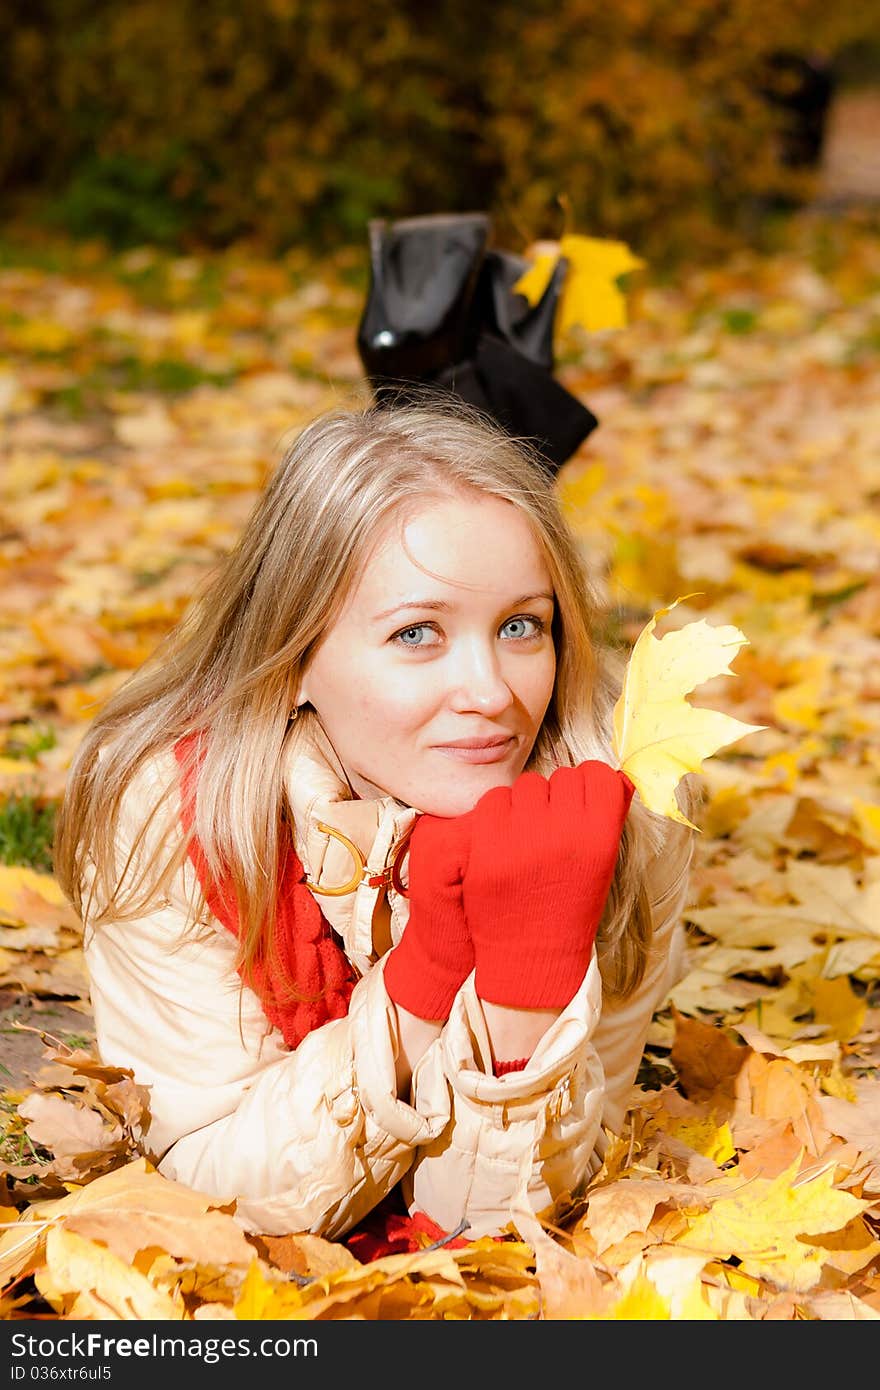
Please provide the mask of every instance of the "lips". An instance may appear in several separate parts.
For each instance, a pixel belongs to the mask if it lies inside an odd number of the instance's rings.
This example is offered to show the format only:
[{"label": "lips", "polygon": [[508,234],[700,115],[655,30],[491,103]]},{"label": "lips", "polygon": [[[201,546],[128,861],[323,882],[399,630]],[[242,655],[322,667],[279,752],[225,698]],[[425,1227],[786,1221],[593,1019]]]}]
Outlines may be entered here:
[{"label": "lips", "polygon": [[435,745],[438,752],[459,761],[474,764],[485,764],[503,761],[515,747],[517,741],[514,735],[494,735],[487,737],[478,737],[458,740],[453,743]]}]

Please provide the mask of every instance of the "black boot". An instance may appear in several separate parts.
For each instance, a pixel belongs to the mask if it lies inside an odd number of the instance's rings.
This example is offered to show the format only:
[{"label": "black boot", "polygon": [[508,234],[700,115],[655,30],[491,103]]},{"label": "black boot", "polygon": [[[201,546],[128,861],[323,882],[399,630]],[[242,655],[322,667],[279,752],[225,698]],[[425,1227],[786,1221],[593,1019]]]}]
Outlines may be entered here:
[{"label": "black boot", "polygon": [[370,222],[371,283],[357,335],[357,348],[377,401],[399,397],[407,384],[433,385],[490,414],[509,434],[527,439],[535,445],[555,473],[598,424],[596,416],[553,378],[553,326],[566,271],[565,262],[559,262],[540,301],[533,306],[512,287],[529,266],[525,259],[487,247],[492,225],[485,214],[441,214],[387,222]]}]

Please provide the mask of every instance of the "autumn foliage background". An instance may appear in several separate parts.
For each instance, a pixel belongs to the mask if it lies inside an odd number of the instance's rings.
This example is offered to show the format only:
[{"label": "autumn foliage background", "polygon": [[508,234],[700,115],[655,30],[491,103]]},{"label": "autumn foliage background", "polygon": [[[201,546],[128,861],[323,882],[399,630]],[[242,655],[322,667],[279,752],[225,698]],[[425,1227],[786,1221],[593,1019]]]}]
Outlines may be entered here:
[{"label": "autumn foliage background", "polygon": [[783,58],[833,66],[836,75],[863,76],[877,60],[879,0],[791,0],[775,5],[758,0],[619,0],[527,0],[478,6],[463,0],[375,0],[367,6],[356,0],[147,0],[9,0],[0,13],[5,88],[0,108],[0,191],[7,207],[23,206],[78,235],[107,237],[117,244],[224,244],[247,237],[274,251],[307,242],[316,249],[361,242],[366,218],[446,210],[491,209],[504,245],[517,246],[560,233],[559,193],[567,194],[576,224],[629,240],[653,261],[713,254],[746,234],[757,235],[768,201],[803,197],[810,187],[796,161],[779,157],[794,150],[791,96],[800,76]]},{"label": "autumn foliage background", "polygon": [[[794,158],[780,53],[808,54],[842,81],[864,81],[880,30],[878,5],[638,0],[485,6],[263,0],[253,4],[35,0],[3,8],[0,43],[7,59],[0,132],[0,676],[1,1318],[870,1319],[880,1317],[880,576],[878,359],[880,355],[880,216],[875,202],[824,202],[817,169]],[[706,762],[695,872],[687,911],[688,971],[655,1017],[625,1133],[609,1137],[605,1167],[551,1229],[518,1212],[506,1241],[421,1242],[364,1264],[342,1246],[302,1234],[246,1238],[227,1209],[161,1179],[148,1161],[148,1094],[96,1057],[78,924],[52,878],[51,824],[72,755],[95,709],[153,649],[230,546],[291,435],[319,410],[366,394],[354,337],[367,286],[366,219],[475,208],[492,213],[498,244],[520,253],[565,231],[623,240],[646,264],[623,282],[629,320],[620,328],[560,336],[557,375],[599,415],[600,427],[560,473],[559,493],[605,600],[607,635],[628,644],[657,610],[687,595],[666,622],[732,623],[748,637],[733,674],[703,686],[695,699],[764,729]]]}]

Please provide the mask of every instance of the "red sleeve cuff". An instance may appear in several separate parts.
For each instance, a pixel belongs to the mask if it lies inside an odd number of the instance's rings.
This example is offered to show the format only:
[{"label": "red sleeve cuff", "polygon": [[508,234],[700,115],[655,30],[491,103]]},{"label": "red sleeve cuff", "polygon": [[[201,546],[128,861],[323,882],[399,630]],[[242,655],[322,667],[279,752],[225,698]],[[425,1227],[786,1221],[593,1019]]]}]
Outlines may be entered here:
[{"label": "red sleeve cuff", "polygon": [[496,1077],[500,1077],[510,1073],[520,1071],[524,1069],[530,1059],[526,1057],[524,1058],[507,1061],[499,1061],[497,1060],[493,1062],[493,1073]]}]

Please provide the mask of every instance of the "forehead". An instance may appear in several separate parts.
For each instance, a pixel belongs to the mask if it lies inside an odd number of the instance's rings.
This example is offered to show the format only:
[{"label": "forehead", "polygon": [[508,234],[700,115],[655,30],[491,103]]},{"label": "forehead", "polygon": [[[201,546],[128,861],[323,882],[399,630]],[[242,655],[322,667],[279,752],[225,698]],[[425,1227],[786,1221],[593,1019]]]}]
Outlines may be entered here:
[{"label": "forehead", "polygon": [[428,595],[452,600],[454,590],[460,602],[468,593],[502,597],[514,590],[518,596],[552,588],[546,560],[531,521],[513,503],[474,492],[432,499],[393,513],[380,533],[365,562],[349,602],[365,607],[412,595]]}]

